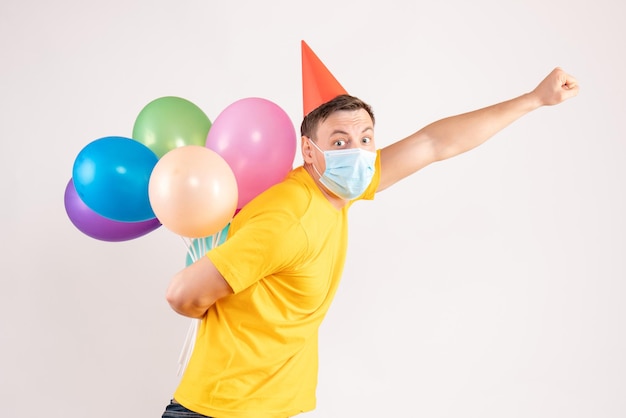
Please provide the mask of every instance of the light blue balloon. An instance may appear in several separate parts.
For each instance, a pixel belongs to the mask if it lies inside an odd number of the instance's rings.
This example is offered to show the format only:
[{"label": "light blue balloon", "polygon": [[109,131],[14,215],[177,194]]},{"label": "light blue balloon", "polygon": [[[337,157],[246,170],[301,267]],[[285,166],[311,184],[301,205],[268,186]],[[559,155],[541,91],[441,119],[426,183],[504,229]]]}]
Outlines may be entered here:
[{"label": "light blue balloon", "polygon": [[226,241],[230,225],[229,222],[222,230],[215,234],[207,237],[193,239],[186,256],[186,266],[190,265],[196,260],[205,255],[209,250],[222,244]]},{"label": "light blue balloon", "polygon": [[158,160],[157,156],[146,146],[130,138],[111,136],[98,139],[90,143],[80,151],[74,162],[72,179],[77,193],[86,206],[103,217],[117,221],[126,222],[138,222],[156,218],[149,201],[148,186],[151,173]]}]

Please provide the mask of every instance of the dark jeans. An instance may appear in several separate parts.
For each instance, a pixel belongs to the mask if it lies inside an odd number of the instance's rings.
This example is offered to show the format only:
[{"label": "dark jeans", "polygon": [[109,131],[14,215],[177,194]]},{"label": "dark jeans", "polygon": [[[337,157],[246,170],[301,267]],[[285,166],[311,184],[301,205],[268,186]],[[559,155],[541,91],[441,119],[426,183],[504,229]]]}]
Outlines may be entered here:
[{"label": "dark jeans", "polygon": [[199,414],[189,410],[174,400],[173,399],[166,408],[164,414],[163,412],[162,418],[211,418],[204,415]]}]

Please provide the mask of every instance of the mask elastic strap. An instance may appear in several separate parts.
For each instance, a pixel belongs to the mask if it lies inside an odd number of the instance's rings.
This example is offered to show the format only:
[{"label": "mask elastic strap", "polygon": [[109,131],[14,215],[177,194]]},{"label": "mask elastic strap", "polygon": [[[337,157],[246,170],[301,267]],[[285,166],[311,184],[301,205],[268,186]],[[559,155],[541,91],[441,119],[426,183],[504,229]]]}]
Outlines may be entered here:
[{"label": "mask elastic strap", "polygon": [[324,154],[324,151],[320,148],[319,147],[311,138],[309,138],[309,142],[320,152],[323,154]]},{"label": "mask elastic strap", "polygon": [[[309,143],[311,144],[324,155],[325,155],[323,150],[317,146],[313,140],[309,137]],[[316,167],[314,163],[311,163],[312,167],[313,165],[314,170],[319,177],[320,180],[322,177],[322,176],[319,171]]]}]

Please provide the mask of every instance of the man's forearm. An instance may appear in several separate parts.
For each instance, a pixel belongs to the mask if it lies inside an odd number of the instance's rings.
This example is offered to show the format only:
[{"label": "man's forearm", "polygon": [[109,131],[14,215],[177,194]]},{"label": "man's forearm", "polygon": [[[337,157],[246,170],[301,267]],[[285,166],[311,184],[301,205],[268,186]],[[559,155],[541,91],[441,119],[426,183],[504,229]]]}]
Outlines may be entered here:
[{"label": "man's forearm", "polygon": [[532,93],[527,93],[516,98],[477,110],[442,119],[428,125],[422,129],[422,134],[430,138],[434,151],[434,160],[444,160],[468,151],[480,145],[519,118],[541,106],[540,100]]}]

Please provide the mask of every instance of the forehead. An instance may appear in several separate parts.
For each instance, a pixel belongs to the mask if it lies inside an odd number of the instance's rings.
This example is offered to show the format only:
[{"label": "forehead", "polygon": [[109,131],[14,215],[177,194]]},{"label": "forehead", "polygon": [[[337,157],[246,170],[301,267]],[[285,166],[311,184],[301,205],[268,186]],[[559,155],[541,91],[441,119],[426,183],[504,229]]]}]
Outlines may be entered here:
[{"label": "forehead", "polygon": [[342,110],[334,112],[331,114],[324,120],[320,122],[317,128],[317,136],[329,136],[337,132],[352,134],[359,134],[368,129],[373,130],[373,122],[368,112],[364,109],[358,109],[354,110]]}]

